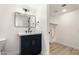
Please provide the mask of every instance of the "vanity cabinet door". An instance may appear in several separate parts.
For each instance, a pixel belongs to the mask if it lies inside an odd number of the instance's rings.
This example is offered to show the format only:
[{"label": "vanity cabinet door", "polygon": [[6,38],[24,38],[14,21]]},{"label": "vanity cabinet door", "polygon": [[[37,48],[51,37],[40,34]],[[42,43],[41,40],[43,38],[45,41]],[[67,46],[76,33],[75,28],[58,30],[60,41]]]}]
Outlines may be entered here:
[{"label": "vanity cabinet door", "polygon": [[32,41],[32,45],[33,49],[38,51],[41,50],[41,43],[42,45],[41,40],[41,35],[37,35],[35,36],[37,37],[33,36]]},{"label": "vanity cabinet door", "polygon": [[31,54],[32,48],[32,46],[31,48],[32,44],[29,36],[21,36],[21,55],[27,55]]},{"label": "vanity cabinet door", "polygon": [[39,34],[37,35],[32,35],[31,38],[32,47],[31,45],[32,52],[34,55],[39,54],[40,54],[41,50],[41,43],[42,45],[41,40],[41,35]]}]

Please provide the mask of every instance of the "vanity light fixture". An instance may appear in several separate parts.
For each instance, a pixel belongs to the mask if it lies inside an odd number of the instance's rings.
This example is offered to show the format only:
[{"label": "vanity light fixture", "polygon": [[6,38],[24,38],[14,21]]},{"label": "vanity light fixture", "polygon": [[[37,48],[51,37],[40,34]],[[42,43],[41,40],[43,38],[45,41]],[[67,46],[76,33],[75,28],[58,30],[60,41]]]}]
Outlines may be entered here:
[{"label": "vanity light fixture", "polygon": [[62,9],[62,12],[66,12],[68,10],[64,8],[68,5],[67,4],[63,4],[61,5]]},{"label": "vanity light fixture", "polygon": [[63,4],[60,6],[64,7],[68,5],[67,4]]},{"label": "vanity light fixture", "polygon": [[22,9],[26,12],[29,12],[29,10],[25,8]]}]

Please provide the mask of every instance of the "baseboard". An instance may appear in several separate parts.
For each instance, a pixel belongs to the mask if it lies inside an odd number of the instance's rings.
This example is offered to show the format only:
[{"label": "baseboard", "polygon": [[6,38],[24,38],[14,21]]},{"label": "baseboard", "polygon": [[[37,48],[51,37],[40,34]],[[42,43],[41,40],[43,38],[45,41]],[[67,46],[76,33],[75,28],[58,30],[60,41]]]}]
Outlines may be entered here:
[{"label": "baseboard", "polygon": [[[3,55],[20,55],[20,52],[18,51],[14,51],[10,52],[7,52]],[[42,51],[40,54],[37,55],[43,55]]]},{"label": "baseboard", "polygon": [[10,52],[6,52],[6,55],[19,55],[19,51],[12,51]]}]

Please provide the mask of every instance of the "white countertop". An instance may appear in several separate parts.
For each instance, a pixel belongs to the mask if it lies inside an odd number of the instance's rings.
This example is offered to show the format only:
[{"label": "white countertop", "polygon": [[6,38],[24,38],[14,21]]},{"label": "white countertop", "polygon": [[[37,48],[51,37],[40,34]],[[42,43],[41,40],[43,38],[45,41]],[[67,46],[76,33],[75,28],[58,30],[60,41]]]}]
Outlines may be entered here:
[{"label": "white countertop", "polygon": [[21,32],[17,33],[20,35],[18,36],[29,35],[40,34],[41,34],[41,32],[37,32],[31,33]]}]

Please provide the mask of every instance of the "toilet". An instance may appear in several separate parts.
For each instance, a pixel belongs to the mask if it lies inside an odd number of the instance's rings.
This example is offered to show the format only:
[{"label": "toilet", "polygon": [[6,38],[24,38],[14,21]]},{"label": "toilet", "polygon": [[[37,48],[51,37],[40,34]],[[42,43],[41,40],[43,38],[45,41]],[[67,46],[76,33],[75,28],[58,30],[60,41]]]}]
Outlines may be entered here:
[{"label": "toilet", "polygon": [[2,53],[2,51],[5,47],[6,39],[5,38],[1,38],[0,41],[0,56]]}]

